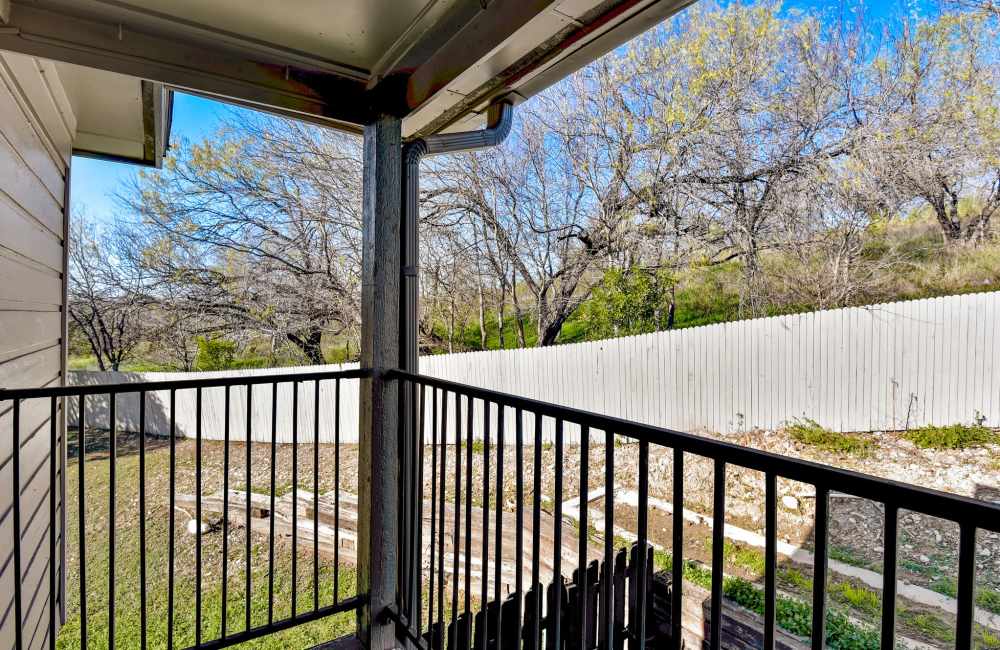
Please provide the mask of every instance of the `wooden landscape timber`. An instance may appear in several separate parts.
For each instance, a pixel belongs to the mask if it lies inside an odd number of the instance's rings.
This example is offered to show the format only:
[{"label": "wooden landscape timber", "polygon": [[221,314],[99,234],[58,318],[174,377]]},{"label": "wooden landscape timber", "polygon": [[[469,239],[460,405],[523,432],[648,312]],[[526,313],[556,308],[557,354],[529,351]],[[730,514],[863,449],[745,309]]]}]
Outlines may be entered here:
[{"label": "wooden landscape timber", "polygon": [[[339,492],[339,509],[335,491],[321,494],[315,509],[313,492],[299,489],[297,500],[297,542],[300,552],[312,552],[315,511],[318,522],[318,551],[326,559],[332,559],[339,542],[339,561],[353,565],[357,562],[357,495],[343,491]],[[454,572],[454,553],[456,538],[455,508],[453,503],[444,506],[444,572],[448,582],[456,577],[464,590],[466,553],[470,556],[469,587],[473,593],[479,593],[483,569],[482,507],[460,504],[458,520],[458,574]],[[228,502],[229,526],[244,527],[247,520],[247,498],[250,500],[250,529],[267,536],[270,529],[270,498],[267,494],[230,490]],[[441,510],[426,499],[423,505],[423,522],[421,564],[425,575],[438,570],[440,548]],[[506,594],[514,591],[516,560],[516,514],[504,512],[502,518],[501,545],[501,591]],[[552,581],[554,553],[553,518],[549,513],[541,512],[539,579],[546,584]],[[275,535],[290,543],[292,535],[295,490],[274,499]],[[573,523],[563,522],[561,558],[564,575],[569,574],[578,567],[578,534]],[[225,504],[222,491],[201,497],[203,524],[213,531],[220,528]],[[495,510],[488,512],[491,526],[487,547],[487,587],[494,589],[496,548]],[[197,505],[195,494],[177,494],[176,506],[190,518]],[[530,584],[532,570],[530,553],[526,552],[521,559],[524,585]],[[525,521],[523,540],[525,550],[531,547],[533,531],[531,521]],[[601,558],[601,545],[595,541],[588,545],[588,561]],[[466,513],[472,513],[471,542],[466,548],[465,540]],[[436,538],[431,549],[432,514]]]}]

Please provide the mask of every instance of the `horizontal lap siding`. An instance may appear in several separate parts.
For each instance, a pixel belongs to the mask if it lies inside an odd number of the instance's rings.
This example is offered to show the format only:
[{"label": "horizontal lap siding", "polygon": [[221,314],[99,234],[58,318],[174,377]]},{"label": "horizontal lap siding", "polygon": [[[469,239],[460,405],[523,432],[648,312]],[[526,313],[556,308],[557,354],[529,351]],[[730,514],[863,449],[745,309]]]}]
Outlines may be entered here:
[{"label": "horizontal lap siding", "polygon": [[[62,340],[64,198],[73,122],[53,65],[28,57],[0,53],[0,386],[9,387],[58,385],[62,380],[63,357]],[[50,403],[38,400],[21,404],[19,431],[20,469],[22,604],[22,637],[26,648],[41,648],[47,645],[49,606],[48,576],[49,558],[50,431]],[[0,401],[0,569],[0,647],[12,647],[15,639],[13,542],[15,534],[12,509],[13,479],[13,404]],[[61,517],[57,514],[56,531],[61,536]]]}]

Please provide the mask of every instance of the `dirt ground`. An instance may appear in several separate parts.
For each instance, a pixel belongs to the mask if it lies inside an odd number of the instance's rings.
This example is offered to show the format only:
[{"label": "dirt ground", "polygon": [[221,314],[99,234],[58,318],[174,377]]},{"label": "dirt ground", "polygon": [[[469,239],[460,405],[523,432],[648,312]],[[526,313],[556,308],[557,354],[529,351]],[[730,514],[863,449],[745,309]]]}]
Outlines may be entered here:
[{"label": "dirt ground", "polygon": [[[496,447],[484,459],[482,442],[424,448],[424,495],[440,494],[440,483],[430,483],[445,458],[445,500],[453,502],[457,451],[464,485],[471,469],[473,505],[496,504],[499,492],[504,511],[515,511],[519,503],[528,508],[539,497],[544,511],[551,513],[556,502],[580,497],[581,473],[585,466],[589,491],[605,487],[607,448],[602,444],[592,444],[585,464],[578,446],[566,446],[559,455],[553,444],[541,444],[539,466],[542,479],[538,490],[534,484],[534,449],[528,443],[520,460],[522,479],[518,484],[518,459],[513,445],[503,448],[503,473],[498,487]],[[1000,503],[1000,479],[992,464],[996,450],[931,453],[917,449],[891,433],[872,437],[878,449],[866,458],[833,455],[796,444],[779,432],[755,432],[725,439],[740,444]],[[899,578],[938,591],[957,574],[958,529],[954,524],[911,512],[900,514]],[[882,562],[883,510],[876,502],[833,495],[830,507],[831,558],[878,572]],[[263,443],[252,443],[249,479],[246,467],[246,446],[242,443],[231,443],[227,460],[223,443],[205,441],[201,453],[202,488],[204,495],[221,490],[223,477],[228,473],[230,489],[270,492],[271,446]],[[764,478],[760,473],[731,466],[727,470],[726,522],[762,534]],[[811,486],[781,479],[779,483],[779,539],[809,549],[812,545],[814,498]],[[338,452],[331,444],[318,446],[318,489],[322,494],[333,490],[339,479],[340,489],[357,493],[358,446],[344,444]],[[312,445],[301,443],[295,451],[291,445],[279,445],[275,451],[275,491],[279,496],[291,489],[293,457],[297,456],[299,486],[313,490],[314,452]],[[712,515],[712,461],[689,454],[685,458],[685,507],[701,514]],[[924,631],[921,616],[927,612],[954,630],[954,618],[942,612],[928,612],[914,603],[901,604],[900,632],[931,646],[946,647],[947,631]],[[639,445],[619,438],[611,448],[615,492],[620,493],[637,490]],[[159,459],[149,465],[147,477],[157,496],[148,516],[165,517],[168,440],[148,439],[148,457]],[[980,589],[1000,590],[1000,536],[982,533],[978,544],[977,579]],[[672,450],[652,446],[649,458],[649,491],[652,498],[671,501],[673,473]],[[176,440],[178,491],[193,492],[197,448],[193,440]],[[688,523],[685,532],[685,558],[711,563],[711,530],[705,525]],[[118,483],[135,485],[136,436],[123,435],[118,442],[118,457],[132,459],[118,475]],[[651,508],[648,521],[651,541],[669,548],[672,520],[664,512]],[[88,462],[107,461],[107,435],[93,435],[87,444]],[[630,506],[618,504],[614,524],[632,532],[637,529],[638,513]],[[124,526],[136,517],[135,490],[128,490],[129,502],[118,506],[117,525]],[[88,495],[88,519],[99,518],[106,487]],[[729,563],[726,571],[757,582],[761,576],[742,565]],[[780,580],[780,589],[808,600],[808,591],[794,581]],[[218,557],[218,534],[205,535],[209,557]],[[850,610],[852,618],[875,625],[876,613]],[[205,566],[205,581],[219,580],[220,562]],[[811,579],[811,567],[786,564],[781,565]],[[232,548],[242,548],[242,532],[234,529],[230,542]],[[194,513],[179,512],[177,526],[181,530]],[[562,492],[556,493],[556,472],[562,473]],[[69,457],[75,459],[78,451],[71,441]],[[603,499],[592,503],[592,510],[603,508]],[[602,534],[591,526],[591,536],[599,540]],[[179,570],[189,580],[190,564]],[[302,562],[303,573],[310,571],[308,560]]]}]

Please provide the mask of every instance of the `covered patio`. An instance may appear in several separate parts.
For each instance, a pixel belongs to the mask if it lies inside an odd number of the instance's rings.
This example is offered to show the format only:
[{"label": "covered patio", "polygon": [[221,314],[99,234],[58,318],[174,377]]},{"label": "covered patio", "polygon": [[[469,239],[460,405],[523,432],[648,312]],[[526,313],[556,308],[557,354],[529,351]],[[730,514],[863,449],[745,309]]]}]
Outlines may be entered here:
[{"label": "covered patio", "polygon": [[[692,0],[357,0],[341,2],[249,3],[227,0],[0,0],[0,189],[8,200],[0,205],[0,312],[5,324],[0,345],[0,507],[3,511],[0,644],[15,648],[68,647],[154,645],[147,637],[145,529],[140,528],[142,606],[138,643],[121,643],[115,636],[115,548],[117,424],[114,407],[119,396],[140,399],[139,484],[135,515],[145,521],[145,409],[149,395],[163,393],[173,409],[177,394],[195,395],[197,462],[195,469],[196,627],[192,648],[224,648],[346,612],[356,612],[355,633],[329,647],[398,648],[605,648],[680,647],[685,639],[720,649],[726,640],[722,616],[707,617],[701,632],[683,628],[682,585],[683,511],[674,509],[673,562],[665,593],[654,581],[647,517],[649,445],[672,448],[676,468],[689,452],[714,460],[714,541],[709,610],[723,612],[723,560],[727,463],[748,467],[766,474],[767,531],[762,647],[771,648],[783,637],[775,625],[778,476],[816,485],[816,571],[825,576],[828,497],[835,490],[885,504],[885,602],[895,603],[897,510],[911,508],[961,525],[957,646],[972,647],[976,530],[1000,531],[1000,507],[672,431],[423,376],[417,363],[419,161],[425,156],[497,146],[507,137],[517,104],[690,4]],[[68,386],[66,301],[69,183],[74,154],[159,167],[169,144],[173,91],[196,94],[364,136],[361,369],[357,370],[93,386]],[[336,426],[321,422],[320,401],[338,408],[341,383],[357,380],[360,392],[356,522],[357,595],[320,604],[317,576],[310,610],[292,604],[288,618],[274,614],[275,440],[272,436],[270,502],[250,498],[249,477],[241,501],[230,497],[229,469],[244,461],[225,454],[220,525],[230,526],[229,507],[270,524],[270,600],[266,624],[251,623],[249,599],[245,621],[227,627],[225,608],[229,554],[238,551],[223,545],[222,628],[203,633],[201,406],[203,391],[224,395],[226,443],[230,431],[229,398],[235,392],[278,408],[279,385],[292,385],[293,419],[308,391],[316,408],[310,427]],[[567,494],[560,460],[554,465],[554,511],[541,545],[541,427],[553,428],[556,460],[564,454],[564,428],[580,433],[573,453],[590,460],[590,439],[604,441],[604,462],[597,470],[615,483],[614,435],[639,444],[637,539],[626,549],[615,536],[613,494],[590,497],[589,462],[581,462],[574,495]],[[108,602],[88,600],[85,495],[88,403],[109,403],[110,558],[89,568],[110,585]],[[335,548],[340,549],[342,518],[321,522],[318,507],[300,507],[296,487],[288,510],[294,576],[300,543],[318,574],[320,524],[332,526]],[[175,438],[169,437],[170,549],[167,646],[173,647],[176,469]],[[504,445],[517,448],[516,495],[532,484],[536,497],[504,509]],[[826,637],[826,582],[817,578],[812,603],[812,647],[824,647]],[[68,584],[66,567],[69,509],[78,509],[78,530],[79,584]],[[596,522],[580,507],[572,533],[561,509],[567,496],[604,509]],[[59,634],[67,619],[68,590],[79,589],[80,625]],[[110,620],[105,639],[88,638],[88,612]],[[893,647],[895,608],[883,608],[882,647]],[[473,464],[485,466],[481,498],[472,499]],[[68,463],[76,462],[77,504],[67,498]],[[80,414],[75,431],[66,430],[71,401]],[[534,466],[521,466],[524,446],[535,448]],[[684,503],[682,480],[674,484],[674,503]],[[251,475],[251,449],[246,444],[246,477]],[[311,466],[315,476],[322,472],[318,451]],[[78,457],[67,455],[72,436]]]}]

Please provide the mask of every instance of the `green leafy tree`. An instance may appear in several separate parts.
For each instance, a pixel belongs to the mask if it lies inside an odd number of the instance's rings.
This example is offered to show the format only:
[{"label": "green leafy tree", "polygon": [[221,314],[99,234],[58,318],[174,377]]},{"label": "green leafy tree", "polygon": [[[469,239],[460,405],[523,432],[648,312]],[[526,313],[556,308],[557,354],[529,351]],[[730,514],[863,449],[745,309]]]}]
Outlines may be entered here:
[{"label": "green leafy tree", "polygon": [[613,269],[606,272],[601,283],[594,288],[591,298],[582,306],[582,318],[588,323],[588,338],[597,339],[615,336],[631,335],[655,332],[672,326],[673,312],[669,289],[674,285],[674,278],[665,270],[634,267],[626,270]]}]

